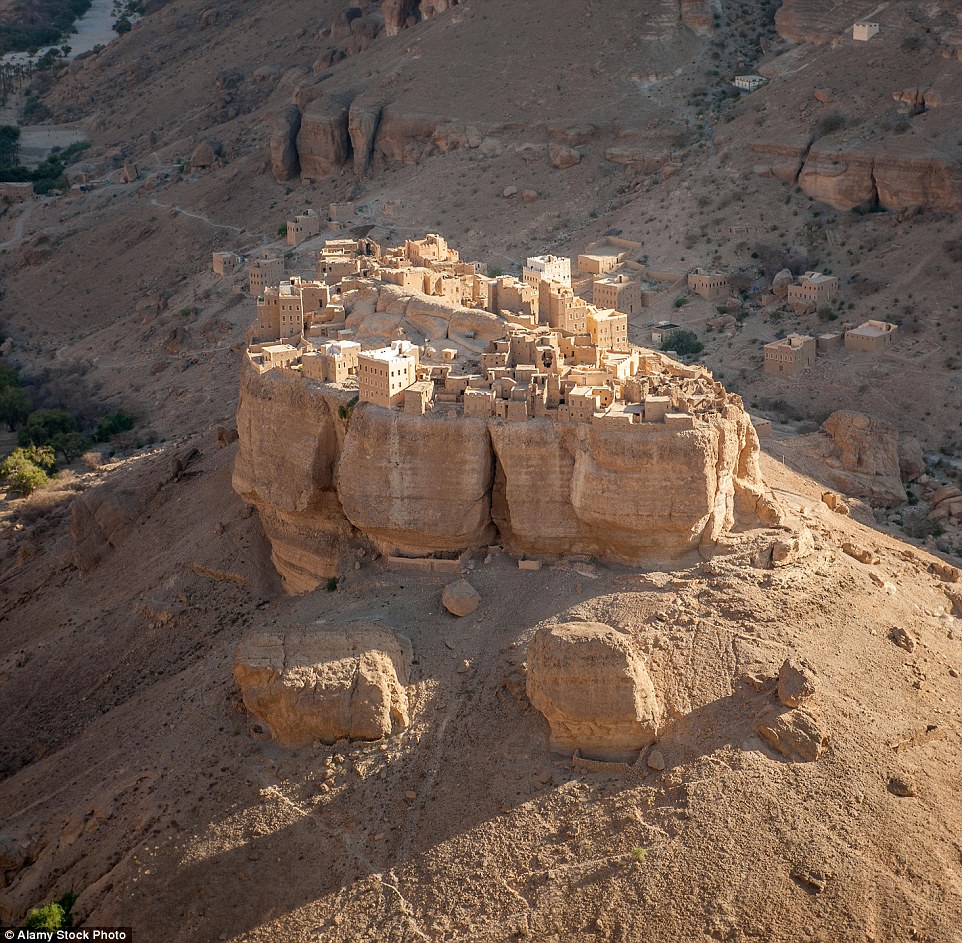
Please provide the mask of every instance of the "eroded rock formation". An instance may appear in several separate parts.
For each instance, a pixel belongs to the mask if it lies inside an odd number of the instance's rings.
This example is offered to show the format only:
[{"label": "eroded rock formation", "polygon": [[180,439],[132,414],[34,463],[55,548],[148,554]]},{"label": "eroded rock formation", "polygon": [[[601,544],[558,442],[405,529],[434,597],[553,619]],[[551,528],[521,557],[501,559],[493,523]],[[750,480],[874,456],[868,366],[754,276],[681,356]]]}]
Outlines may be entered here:
[{"label": "eroded rock formation", "polygon": [[730,397],[720,414],[708,416],[691,430],[675,430],[653,422],[621,430],[596,423],[559,423],[549,418],[515,422],[434,415],[416,416],[363,403],[349,407],[351,393],[274,370],[260,375],[248,367],[243,374],[238,418],[239,450],[234,473],[234,488],[259,511],[276,566],[291,591],[309,590],[336,572],[341,553],[356,540],[389,554],[426,555],[436,552],[458,553],[499,539],[513,552],[553,557],[575,553],[628,563],[678,559],[694,551],[710,552],[716,542],[736,525],[779,525],[781,512],[759,474],[757,436],[737,397]]},{"label": "eroded rock formation", "polygon": [[335,625],[319,623],[308,630],[259,634],[244,640],[238,647],[233,671],[247,708],[266,725],[275,741],[293,747],[306,746],[317,740],[330,744],[340,739],[377,740],[405,728],[409,722],[406,690],[411,656],[410,642],[379,623],[354,622]]},{"label": "eroded rock formation", "polygon": [[897,506],[905,503],[906,495],[900,474],[899,439],[897,430],[885,421],[852,410],[840,410],[831,414],[821,427],[828,437],[825,443],[826,462],[830,479],[842,490],[851,495],[865,498],[873,503],[886,506]]},{"label": "eroded rock formation", "polygon": [[527,693],[531,702],[546,718],[550,727],[550,746],[553,751],[569,753],[579,750],[588,757],[605,760],[629,760],[635,758],[639,750],[655,741],[657,735],[660,711],[651,679],[639,654],[628,637],[609,626],[591,622],[580,622],[541,627],[529,645],[527,655]]}]

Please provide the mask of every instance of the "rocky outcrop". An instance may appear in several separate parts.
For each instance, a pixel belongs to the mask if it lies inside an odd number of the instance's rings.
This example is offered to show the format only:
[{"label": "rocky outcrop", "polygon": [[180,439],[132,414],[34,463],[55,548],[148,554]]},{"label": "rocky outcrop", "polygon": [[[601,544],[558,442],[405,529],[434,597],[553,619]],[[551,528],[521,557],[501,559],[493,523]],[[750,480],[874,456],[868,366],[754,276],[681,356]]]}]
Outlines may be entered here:
[{"label": "rocky outcrop", "polygon": [[268,729],[274,740],[288,747],[304,747],[318,740],[331,744],[341,739],[377,740],[404,729],[409,722],[406,690],[411,658],[410,642],[379,623],[355,622],[343,624],[319,623],[305,631],[273,632],[247,637],[238,647],[233,671],[245,705]]},{"label": "rocky outcrop", "polygon": [[351,154],[351,146],[348,123],[349,109],[345,101],[332,97],[319,97],[308,103],[302,115],[300,127],[296,139],[296,145],[302,178],[321,179],[339,171],[348,161]]},{"label": "rocky outcrop", "polygon": [[301,125],[301,111],[296,105],[291,104],[281,110],[272,117],[270,146],[272,172],[277,182],[286,182],[298,176],[300,172],[300,164],[297,146],[297,140]]},{"label": "rocky outcrop", "polygon": [[840,410],[831,414],[820,427],[828,437],[823,443],[829,479],[841,490],[850,495],[861,497],[881,506],[898,506],[906,502],[906,493],[901,479],[897,430],[887,422],[851,410]]},{"label": "rocky outcrop", "polygon": [[510,422],[431,414],[421,417],[362,403],[350,407],[351,392],[303,380],[295,374],[276,369],[260,375],[247,368],[242,381],[238,419],[239,449],[234,472],[234,488],[259,511],[277,568],[291,591],[309,590],[336,573],[343,550],[357,541],[386,553],[424,556],[440,552],[454,554],[499,540],[513,553],[553,557],[575,553],[633,564],[654,560],[676,560],[695,552],[710,553],[716,542],[735,526],[780,525],[780,509],[760,477],[756,434],[735,396],[719,415],[709,415],[691,430],[675,430],[654,422],[624,429],[599,423],[558,423],[551,419]]},{"label": "rocky outcrop", "polygon": [[682,24],[701,36],[706,36],[712,34],[713,16],[710,0],[680,0],[680,14]]},{"label": "rocky outcrop", "polygon": [[814,711],[803,707],[792,709],[768,707],[755,720],[755,731],[767,745],[789,760],[801,762],[813,762],[819,759],[829,741],[829,737],[823,728],[820,718]]},{"label": "rocky outcrop", "polygon": [[848,0],[785,0],[775,14],[775,25],[778,33],[782,38],[797,42],[808,42],[816,44],[829,44],[839,40],[846,28],[850,28],[856,14]]},{"label": "rocky outcrop", "polygon": [[447,420],[439,416],[416,416],[364,405],[355,409],[339,457],[336,485],[346,518],[382,552],[422,556],[435,551],[460,551],[490,542],[494,535],[490,512],[492,469],[490,446],[484,419]]},{"label": "rocky outcrop", "polygon": [[527,649],[527,695],[533,706],[546,717],[550,730],[550,746],[553,751],[568,753],[578,750],[590,758],[613,761],[634,759],[639,751],[656,740],[660,711],[653,685],[642,659],[629,638],[611,627],[597,623],[586,622],[545,626],[538,630]]},{"label": "rocky outcrop", "polygon": [[421,20],[429,18],[437,14],[442,13],[457,5],[458,0],[384,0],[382,7],[382,13],[384,17],[385,31],[388,36],[396,35],[404,29],[414,25]]},{"label": "rocky outcrop", "polygon": [[807,195],[841,209],[875,205],[900,213],[913,209],[953,212],[962,211],[962,171],[957,162],[934,153],[887,153],[875,150],[813,148],[809,152],[798,176],[798,185]]},{"label": "rocky outcrop", "polygon": [[290,591],[301,592],[315,588],[323,579],[336,574],[340,556],[355,534],[343,511],[334,485],[335,469],[345,425],[339,418],[339,409],[348,405],[351,394],[338,395],[327,388],[306,384],[275,372],[262,378],[249,371],[243,374],[237,420],[240,443],[233,474],[233,487],[242,498],[256,507],[272,550],[272,561]]},{"label": "rocky outcrop", "polygon": [[365,177],[372,163],[376,135],[380,124],[383,102],[376,97],[360,96],[352,101],[349,109],[348,128],[353,155],[354,172],[359,177]]}]

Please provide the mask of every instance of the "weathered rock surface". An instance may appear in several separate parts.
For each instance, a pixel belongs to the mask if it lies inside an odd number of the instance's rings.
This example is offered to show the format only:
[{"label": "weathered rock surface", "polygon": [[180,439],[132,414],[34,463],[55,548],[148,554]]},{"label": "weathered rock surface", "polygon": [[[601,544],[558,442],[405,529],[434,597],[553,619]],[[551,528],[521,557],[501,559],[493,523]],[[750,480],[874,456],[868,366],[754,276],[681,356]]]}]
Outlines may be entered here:
[{"label": "weathered rock surface", "polygon": [[651,680],[641,658],[628,637],[605,624],[586,622],[544,626],[538,630],[528,647],[527,660],[527,693],[531,703],[548,719],[551,750],[570,753],[577,750],[592,758],[607,760],[631,759],[641,749],[655,741],[660,717],[660,710]]},{"label": "weathered rock surface", "polygon": [[485,421],[471,418],[453,423],[437,416],[414,416],[365,404],[354,410],[339,459],[336,486],[347,519],[384,553],[427,554],[435,550],[458,551],[489,542],[491,537],[490,496],[492,465]]},{"label": "weathered rock surface", "polygon": [[465,579],[460,579],[445,586],[442,595],[442,603],[447,610],[455,616],[462,617],[469,615],[477,609],[481,601],[481,597],[477,590]]},{"label": "weathered rock surface", "polygon": [[190,163],[191,171],[208,169],[216,163],[220,152],[220,145],[216,142],[205,140],[199,143],[191,154]]},{"label": "weathered rock surface", "polygon": [[813,147],[808,153],[798,177],[798,186],[810,197],[826,202],[841,210],[876,204],[899,213],[913,209],[956,212],[962,210],[962,168],[951,158],[940,154],[917,151],[891,152],[878,149],[831,148]]},{"label": "weathered rock surface", "polygon": [[[677,431],[655,423],[634,427],[630,434],[599,424],[557,423],[547,418],[519,423],[434,415],[420,417],[359,403],[345,419],[338,414],[353,394],[275,371],[261,375],[245,370],[238,416],[239,450],[234,472],[234,489],[259,511],[276,566],[291,591],[309,590],[336,573],[341,551],[356,540],[389,554],[426,555],[438,551],[458,552],[487,545],[499,534],[505,546],[515,553],[547,557],[578,553],[629,563],[679,559],[695,551],[707,552],[734,526],[781,525],[781,512],[758,471],[758,438],[737,399],[691,430]],[[483,346],[487,312],[454,312],[447,334]],[[368,314],[365,323],[381,317],[386,333],[416,317],[426,319],[420,329],[432,333],[431,314],[416,308],[415,315]],[[480,336],[466,338],[468,327]]]},{"label": "weathered rock surface", "polygon": [[567,169],[579,163],[581,159],[580,153],[574,148],[558,142],[551,142],[548,147],[549,159],[554,167],[560,169]]},{"label": "weathered rock surface", "polygon": [[[350,394],[335,395],[331,390],[273,373],[269,378],[247,372],[243,373],[237,423],[240,445],[233,472],[233,487],[243,499],[256,507],[272,549],[272,561],[290,591],[299,592],[314,589],[322,580],[335,575],[341,554],[355,534],[344,514],[334,484],[335,468],[345,424],[338,419],[338,409],[349,402]],[[276,429],[286,429],[284,436],[276,436]]]},{"label": "weathered rock surface", "polygon": [[246,707],[267,726],[274,740],[289,747],[307,746],[317,740],[331,744],[340,739],[377,740],[406,728],[409,721],[406,691],[411,656],[410,643],[380,623],[356,622],[340,624],[317,623],[309,629],[256,635],[239,643],[233,671]]},{"label": "weathered rock surface", "polygon": [[126,541],[131,528],[140,516],[142,508],[140,499],[135,493],[103,486],[76,497],[71,506],[71,533],[74,543],[74,561],[81,572],[88,572],[96,567],[101,560]]},{"label": "weathered rock surface", "polygon": [[297,147],[297,139],[301,125],[301,111],[296,105],[291,104],[282,109],[273,116],[270,144],[272,173],[278,182],[285,182],[294,178],[300,173],[300,166]]},{"label": "weathered rock surface", "polygon": [[808,663],[801,659],[793,656],[785,660],[779,670],[777,691],[780,702],[787,707],[794,708],[813,699],[818,692],[819,684],[818,678],[814,670]]},{"label": "weathered rock surface", "polygon": [[302,178],[321,179],[340,170],[347,162],[350,149],[349,127],[348,123],[349,111],[347,104],[338,98],[322,97],[312,100],[306,107],[302,115],[296,143]]},{"label": "weathered rock surface", "polygon": [[837,487],[847,494],[865,498],[873,503],[884,506],[898,506],[905,503],[906,495],[900,472],[898,433],[895,427],[882,420],[852,410],[842,410],[832,413],[820,427],[828,436],[824,444],[829,477]]},{"label": "weathered rock surface", "polygon": [[823,729],[818,715],[805,707],[790,709],[770,707],[764,710],[755,721],[755,729],[759,736],[775,751],[791,760],[806,762],[814,762],[819,758],[830,739]]}]

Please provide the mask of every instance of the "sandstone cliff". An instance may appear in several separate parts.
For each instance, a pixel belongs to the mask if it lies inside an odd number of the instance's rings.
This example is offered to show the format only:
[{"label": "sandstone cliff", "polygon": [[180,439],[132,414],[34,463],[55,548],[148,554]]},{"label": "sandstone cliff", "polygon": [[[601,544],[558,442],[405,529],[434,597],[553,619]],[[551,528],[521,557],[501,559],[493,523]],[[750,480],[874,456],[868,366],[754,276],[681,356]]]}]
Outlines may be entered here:
[{"label": "sandstone cliff", "polygon": [[347,407],[351,394],[276,370],[259,375],[248,369],[242,378],[238,425],[240,442],[233,487],[258,510],[272,548],[272,560],[292,592],[309,590],[336,572],[343,552],[356,541],[387,554],[428,555],[435,551],[453,554],[500,540],[511,552],[551,557],[581,553],[630,564],[681,558],[694,551],[709,552],[717,541],[736,526],[778,525],[781,512],[760,478],[756,435],[737,397],[689,431],[676,431],[655,423],[620,429],[599,424],[564,424],[545,419],[520,423],[435,416],[416,417],[366,404]]}]

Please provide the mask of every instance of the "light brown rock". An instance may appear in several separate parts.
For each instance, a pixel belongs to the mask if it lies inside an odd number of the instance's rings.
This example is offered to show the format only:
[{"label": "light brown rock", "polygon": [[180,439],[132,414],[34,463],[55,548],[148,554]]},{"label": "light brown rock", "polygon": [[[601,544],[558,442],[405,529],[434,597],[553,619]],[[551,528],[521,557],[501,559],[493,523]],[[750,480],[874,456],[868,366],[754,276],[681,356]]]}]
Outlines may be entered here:
[{"label": "light brown rock", "polygon": [[290,747],[306,746],[318,740],[329,744],[341,739],[377,740],[406,728],[409,720],[406,691],[411,654],[409,642],[378,622],[357,622],[338,624],[319,623],[306,629],[283,632],[267,632],[247,638],[238,645],[233,674],[241,690],[245,706],[266,725],[275,741]]},{"label": "light brown rock", "polygon": [[827,436],[824,446],[828,467],[828,474],[837,487],[851,495],[865,498],[873,504],[892,507],[904,504],[906,500],[905,490],[901,480],[897,430],[885,421],[852,410],[839,410],[830,415],[820,427]]},{"label": "light brown rock", "polygon": [[755,722],[755,729],[759,736],[775,751],[791,760],[806,762],[813,762],[817,760],[827,745],[829,738],[823,729],[818,715],[805,707],[791,709],[768,707],[758,717]]},{"label": "light brown rock", "polygon": [[556,169],[567,169],[574,166],[580,162],[581,158],[581,154],[574,148],[559,142],[551,142],[548,147],[549,160]]},{"label": "light brown rock", "polygon": [[889,637],[894,644],[906,651],[910,653],[914,651],[917,646],[917,640],[913,634],[901,626],[897,626],[890,629]]},{"label": "light brown rock", "polygon": [[481,601],[481,597],[477,590],[465,579],[460,579],[452,583],[446,585],[442,593],[442,603],[447,610],[454,615],[460,617],[469,615],[477,609]]},{"label": "light brown rock", "polygon": [[786,659],[779,670],[777,691],[780,702],[787,707],[794,708],[813,699],[818,692],[819,684],[818,678],[811,666],[802,659],[793,656]]},{"label": "light brown rock", "polygon": [[876,565],[879,561],[879,556],[872,550],[849,541],[842,542],[842,549],[845,554],[867,565]]},{"label": "light brown rock", "polygon": [[527,649],[527,693],[531,702],[549,721],[551,750],[568,753],[578,750],[592,758],[607,760],[626,760],[656,739],[660,712],[651,680],[641,658],[628,637],[605,625],[587,622],[544,626],[538,630]]}]

